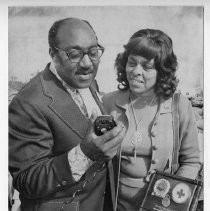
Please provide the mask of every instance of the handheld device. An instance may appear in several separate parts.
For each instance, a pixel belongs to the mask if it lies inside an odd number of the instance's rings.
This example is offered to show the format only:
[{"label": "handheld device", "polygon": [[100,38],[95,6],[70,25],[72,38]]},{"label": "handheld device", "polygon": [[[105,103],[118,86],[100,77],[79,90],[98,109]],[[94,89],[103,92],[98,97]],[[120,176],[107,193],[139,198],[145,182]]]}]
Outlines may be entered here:
[{"label": "handheld device", "polygon": [[116,126],[116,124],[114,120],[113,116],[109,115],[102,115],[97,117],[94,123],[94,129],[97,136],[98,136],[102,135],[105,131],[109,131],[110,130]]},{"label": "handheld device", "polygon": [[97,117],[94,123],[94,126],[95,134],[98,136],[102,135],[105,131],[109,131],[110,130],[116,126],[116,121],[115,123],[114,119],[112,115],[107,115],[106,111],[105,110],[101,101],[100,101],[96,91],[96,87],[95,89],[94,84],[93,82],[90,87],[90,89],[91,93],[97,104],[102,114],[102,115]]}]

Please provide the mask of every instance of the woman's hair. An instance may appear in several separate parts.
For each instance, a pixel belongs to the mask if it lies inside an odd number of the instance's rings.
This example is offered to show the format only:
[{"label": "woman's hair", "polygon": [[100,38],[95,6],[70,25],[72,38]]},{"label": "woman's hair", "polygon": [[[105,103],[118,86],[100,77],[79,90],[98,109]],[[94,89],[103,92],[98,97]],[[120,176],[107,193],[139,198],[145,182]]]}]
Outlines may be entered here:
[{"label": "woman's hair", "polygon": [[171,38],[161,31],[153,29],[142,29],[133,34],[130,39],[128,43],[124,45],[124,49],[125,49],[123,53],[119,53],[115,61],[115,67],[117,70],[117,81],[121,84],[117,85],[119,90],[125,90],[129,89],[129,84],[126,75],[126,65],[130,54],[134,55],[138,55],[143,57],[149,60],[154,59],[154,66],[157,71],[157,79],[154,90],[157,95],[162,98],[167,99],[171,97],[175,91],[178,83],[175,73],[177,68],[177,58],[173,51],[173,46]]}]

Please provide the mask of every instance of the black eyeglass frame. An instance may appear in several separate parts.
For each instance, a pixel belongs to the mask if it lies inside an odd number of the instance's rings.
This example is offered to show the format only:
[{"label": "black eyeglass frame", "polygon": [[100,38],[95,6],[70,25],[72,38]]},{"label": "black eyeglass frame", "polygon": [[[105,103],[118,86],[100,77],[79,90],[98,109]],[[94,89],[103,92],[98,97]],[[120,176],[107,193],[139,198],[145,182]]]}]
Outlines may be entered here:
[{"label": "black eyeglass frame", "polygon": [[[91,48],[87,50],[81,50],[72,48],[71,50],[76,50],[81,53],[83,53],[80,55],[82,55],[79,61],[75,62],[71,60],[70,56],[70,52],[68,52],[55,46],[52,47],[55,48],[57,50],[65,53],[69,60],[70,61],[73,63],[78,63],[83,59],[86,54],[87,54],[89,59],[93,62],[95,62],[99,61],[105,50],[105,48],[99,44],[97,44],[97,50],[101,50],[102,51],[101,54],[97,60],[92,59],[89,55],[89,52]],[[96,47],[91,47],[94,48]]]}]

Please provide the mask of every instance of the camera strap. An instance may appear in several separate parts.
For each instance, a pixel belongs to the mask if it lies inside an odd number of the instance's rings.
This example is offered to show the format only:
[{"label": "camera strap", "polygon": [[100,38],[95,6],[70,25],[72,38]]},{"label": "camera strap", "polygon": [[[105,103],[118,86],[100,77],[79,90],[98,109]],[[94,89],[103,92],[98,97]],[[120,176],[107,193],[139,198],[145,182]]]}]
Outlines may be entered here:
[{"label": "camera strap", "polygon": [[174,93],[172,99],[172,114],[173,132],[173,147],[172,162],[172,166],[171,173],[173,174],[177,171],[179,164],[179,160],[178,162],[179,156],[179,151],[181,144],[181,140],[179,138],[179,104],[180,93],[178,92],[179,93]]},{"label": "camera strap", "polygon": [[98,173],[104,169],[106,165],[106,163],[103,163],[100,168],[93,172],[92,176],[91,176],[83,181],[81,187],[76,190],[72,195],[71,199],[63,202],[61,207],[59,211],[63,211],[66,204],[72,203],[76,196],[85,189],[86,186],[94,180],[97,174]]}]

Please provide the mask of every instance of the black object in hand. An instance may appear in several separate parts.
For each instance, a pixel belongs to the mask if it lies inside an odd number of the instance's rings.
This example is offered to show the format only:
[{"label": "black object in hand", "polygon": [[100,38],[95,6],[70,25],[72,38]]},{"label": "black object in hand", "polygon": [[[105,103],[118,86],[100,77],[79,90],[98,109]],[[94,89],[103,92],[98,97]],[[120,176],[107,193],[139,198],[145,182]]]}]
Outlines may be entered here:
[{"label": "black object in hand", "polygon": [[98,116],[95,121],[94,124],[94,129],[97,136],[98,136],[102,135],[104,130],[108,131],[115,127],[116,125],[115,121],[114,120],[113,116],[109,115],[101,115],[103,116]]}]

